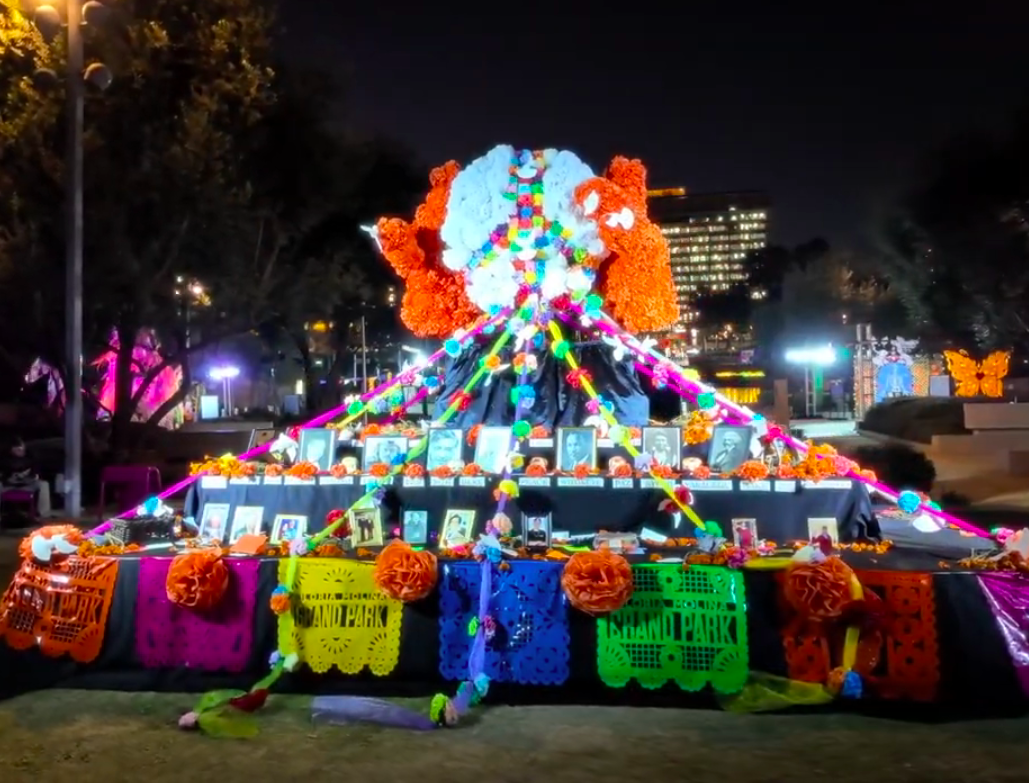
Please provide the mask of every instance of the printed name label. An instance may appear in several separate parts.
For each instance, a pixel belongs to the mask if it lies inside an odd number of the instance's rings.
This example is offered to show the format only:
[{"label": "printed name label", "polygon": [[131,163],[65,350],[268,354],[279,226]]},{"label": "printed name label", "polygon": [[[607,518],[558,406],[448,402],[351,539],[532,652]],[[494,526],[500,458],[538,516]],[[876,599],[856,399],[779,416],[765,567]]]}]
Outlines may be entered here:
[{"label": "printed name label", "polygon": [[228,485],[227,480],[224,476],[201,476],[201,488],[208,489],[226,489]]},{"label": "printed name label", "polygon": [[454,487],[455,483],[455,479],[453,478],[430,477],[429,482],[429,487],[445,487],[447,488]]},{"label": "printed name label", "polygon": [[476,477],[463,477],[458,479],[458,485],[464,487],[472,487],[481,488],[486,486],[486,480],[484,476],[480,476]]},{"label": "printed name label", "polygon": [[601,477],[591,477],[582,479],[571,477],[561,477],[557,479],[557,486],[573,488],[604,487],[604,479]]},{"label": "printed name label", "polygon": [[552,448],[554,445],[554,438],[529,438],[529,448],[541,448],[539,449]]},{"label": "printed name label", "polygon": [[425,479],[416,477],[404,477],[403,479],[402,486],[406,488],[423,488],[427,485]]},{"label": "printed name label", "polygon": [[740,481],[740,490],[745,491],[768,492],[772,491],[772,485],[770,481]]},{"label": "printed name label", "polygon": [[280,476],[265,476],[263,480],[264,485],[269,486],[281,486],[283,483],[283,478]]},{"label": "printed name label", "polygon": [[353,484],[353,477],[319,476],[318,481],[321,486],[335,486],[347,484]]},{"label": "printed name label", "polygon": [[518,485],[525,487],[551,487],[551,479],[548,477],[523,477],[518,479]]},{"label": "printed name label", "polygon": [[313,486],[315,482],[311,480],[293,476],[286,476],[284,479],[284,484],[293,486],[302,485],[309,485]]},{"label": "printed name label", "polygon": [[803,489],[826,489],[833,490],[850,489],[852,484],[851,480],[829,479],[818,481],[803,481]]},{"label": "printed name label", "polygon": [[774,491],[778,493],[795,493],[797,488],[797,482],[789,480],[778,480],[774,482]]},{"label": "printed name label", "polygon": [[617,489],[634,489],[634,479],[630,478],[616,478],[612,480],[612,488]]},{"label": "printed name label", "polygon": [[258,479],[255,477],[237,477],[229,480],[229,485],[254,485],[258,484]]},{"label": "printed name label", "polygon": [[733,491],[733,482],[730,480],[688,480],[683,482],[686,487],[694,491]]},{"label": "printed name label", "polygon": [[392,485],[393,481],[393,476],[378,477],[365,475],[360,477],[360,484],[364,486],[375,483],[384,486]]}]

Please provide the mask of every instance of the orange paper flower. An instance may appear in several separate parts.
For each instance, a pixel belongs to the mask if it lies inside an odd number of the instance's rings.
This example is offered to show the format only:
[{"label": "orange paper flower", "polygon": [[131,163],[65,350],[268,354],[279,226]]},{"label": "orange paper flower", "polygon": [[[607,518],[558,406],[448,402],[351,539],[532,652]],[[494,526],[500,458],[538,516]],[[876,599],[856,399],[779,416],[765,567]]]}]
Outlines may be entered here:
[{"label": "orange paper flower", "polygon": [[297,477],[308,480],[313,480],[317,475],[319,471],[319,467],[315,464],[311,462],[304,461],[295,464],[286,470],[286,475],[293,477]]},{"label": "orange paper flower", "polygon": [[547,475],[547,470],[545,466],[539,463],[532,463],[525,469],[525,475],[529,477],[542,477]]},{"label": "orange paper flower", "polygon": [[[64,540],[73,546],[79,547],[83,544],[84,540],[81,530],[73,525],[47,525],[34,531],[20,542],[18,551],[21,560],[33,559],[32,548],[33,540],[41,537],[49,540],[57,536],[63,536]],[[68,556],[53,552],[51,562]]]},{"label": "orange paper flower", "polygon": [[573,470],[573,476],[578,479],[584,479],[589,477],[593,471],[590,466],[583,464],[576,464]]},{"label": "orange paper flower", "polygon": [[373,463],[368,470],[369,475],[376,477],[384,477],[390,475],[390,465],[380,462],[378,463]]},{"label": "orange paper flower", "polygon": [[430,475],[437,478],[451,478],[454,474],[453,470],[450,466],[445,465],[434,468],[430,473]]},{"label": "orange paper flower", "polygon": [[463,468],[461,473],[465,476],[479,476],[483,474],[483,469],[478,465],[474,463],[468,463]]},{"label": "orange paper flower", "polygon": [[408,544],[400,540],[395,540],[381,550],[375,561],[374,578],[379,589],[390,598],[406,602],[422,600],[430,595],[437,581],[437,560],[433,554],[425,550],[416,551]]},{"label": "orange paper flower", "polygon": [[286,469],[281,464],[270,464],[265,468],[264,475],[267,477],[277,477],[282,476]]},{"label": "orange paper flower", "polygon": [[692,477],[698,480],[706,480],[710,478],[711,474],[711,469],[704,465],[696,467],[692,472]]},{"label": "orange paper flower", "polygon": [[550,437],[550,430],[546,427],[541,425],[537,425],[531,428],[530,439],[544,439]]},{"label": "orange paper flower", "polygon": [[273,593],[269,603],[272,612],[277,615],[282,615],[287,613],[291,607],[291,596],[287,593]]},{"label": "orange paper flower", "polygon": [[382,433],[382,427],[374,422],[365,426],[359,434],[359,439],[362,443],[366,437],[378,435]]},{"label": "orange paper flower", "polygon": [[769,471],[767,467],[763,462],[756,460],[749,460],[740,464],[733,473],[746,481],[755,481],[762,480],[768,477]]},{"label": "orange paper flower", "polygon": [[470,429],[466,437],[466,441],[469,446],[475,446],[480,432],[482,428],[482,424],[475,424]]},{"label": "orange paper flower", "polygon": [[219,549],[208,548],[191,552],[177,556],[173,561],[167,574],[166,587],[169,600],[178,605],[202,611],[209,610],[219,603],[227,590],[229,579],[229,572]]},{"label": "orange paper flower", "polygon": [[405,477],[414,478],[423,477],[426,472],[425,467],[418,463],[413,462],[407,464],[404,469],[403,473]]},{"label": "orange paper flower", "polygon": [[852,585],[855,578],[854,571],[838,557],[830,557],[820,564],[805,563],[792,565],[787,572],[784,586],[785,596],[790,605],[805,619],[820,620],[830,620],[840,617],[847,605],[852,602]]},{"label": "orange paper flower", "polygon": [[623,606],[631,597],[633,590],[632,572],[628,563],[623,557],[608,550],[575,553],[564,566],[561,580],[562,588],[573,607],[594,616],[615,611]]},{"label": "orange paper flower", "polygon": [[620,478],[633,477],[633,467],[627,462],[621,462],[615,466],[613,470],[609,471],[611,476]]}]

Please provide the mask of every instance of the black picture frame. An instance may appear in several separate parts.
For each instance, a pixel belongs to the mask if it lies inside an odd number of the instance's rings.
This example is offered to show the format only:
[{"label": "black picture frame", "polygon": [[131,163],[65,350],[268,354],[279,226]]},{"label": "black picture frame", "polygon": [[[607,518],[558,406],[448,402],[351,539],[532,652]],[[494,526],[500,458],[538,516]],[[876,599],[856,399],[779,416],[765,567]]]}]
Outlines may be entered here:
[{"label": "black picture frame", "polygon": [[425,467],[428,472],[463,459],[464,430],[460,428],[444,428],[433,428],[428,431],[426,448]]},{"label": "black picture frame", "polygon": [[[555,451],[555,470],[572,473],[578,465],[584,465],[594,471],[597,466],[598,431],[591,427],[559,427],[556,432]],[[578,439],[572,443],[585,442],[588,450],[583,450],[569,443],[569,439],[574,437]],[[575,449],[574,453],[568,449]]]},{"label": "black picture frame", "polygon": [[298,462],[312,462],[322,471],[329,471],[335,462],[335,454],[338,435],[336,430],[320,428],[301,429],[300,436]]},{"label": "black picture frame", "polygon": [[754,427],[746,425],[719,424],[714,426],[707,453],[707,465],[715,473],[730,473],[750,458],[750,447],[755,431]]},{"label": "black picture frame", "polygon": [[[657,464],[677,470],[681,468],[683,457],[683,431],[681,427],[671,426],[650,426],[642,428],[642,451],[652,457]],[[662,437],[667,444],[667,448],[659,449]]]},{"label": "black picture frame", "polygon": [[363,441],[362,470],[368,470],[371,465],[382,462],[391,465],[394,457],[406,454],[408,450],[408,439],[400,435],[369,435]]}]

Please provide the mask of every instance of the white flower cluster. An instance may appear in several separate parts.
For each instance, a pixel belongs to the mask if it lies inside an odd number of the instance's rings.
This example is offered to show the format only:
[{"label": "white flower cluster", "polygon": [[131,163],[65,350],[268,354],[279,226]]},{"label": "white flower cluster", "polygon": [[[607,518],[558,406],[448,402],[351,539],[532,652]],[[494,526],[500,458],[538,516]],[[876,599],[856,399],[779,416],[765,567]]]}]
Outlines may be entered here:
[{"label": "white flower cluster", "polygon": [[[601,259],[606,252],[595,223],[575,202],[575,190],[579,185],[595,176],[591,169],[572,152],[545,150],[540,158],[526,156],[510,146],[502,145],[495,148],[460,172],[452,182],[445,220],[440,233],[444,246],[442,261],[447,268],[464,274],[470,301],[485,312],[513,306],[520,286],[526,284],[536,287],[545,301],[568,293],[589,291],[592,285],[592,273],[567,258],[576,249]],[[535,224],[518,238],[515,249],[508,247],[510,226],[518,227],[519,207],[512,189],[511,168],[517,161],[519,174],[526,178],[535,178],[542,183],[542,211],[544,225]],[[516,269],[515,262],[526,261],[526,271]]]}]

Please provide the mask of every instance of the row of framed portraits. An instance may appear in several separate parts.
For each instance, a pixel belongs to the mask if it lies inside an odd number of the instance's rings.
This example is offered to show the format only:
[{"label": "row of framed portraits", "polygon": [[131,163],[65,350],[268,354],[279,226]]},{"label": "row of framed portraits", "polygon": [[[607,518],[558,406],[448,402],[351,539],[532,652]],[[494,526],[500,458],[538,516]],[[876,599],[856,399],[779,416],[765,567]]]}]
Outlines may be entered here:
[{"label": "row of framed portraits", "polygon": [[[438,540],[441,548],[451,548],[471,544],[476,540],[480,531],[476,530],[477,512],[472,509],[447,509],[438,522]],[[521,518],[521,529],[512,532],[520,536],[524,544],[530,548],[544,548],[550,545],[553,534],[550,514],[523,514]],[[428,512],[423,510],[404,510],[402,520],[402,539],[412,545],[425,544],[428,539],[430,522]]]},{"label": "row of framed portraits", "polygon": [[[270,544],[280,545],[304,536],[308,531],[308,519],[306,515],[285,513],[275,515],[270,525],[265,524],[264,506],[238,506],[233,510],[229,503],[206,503],[201,514],[199,533],[201,538],[230,545],[234,544],[245,535],[267,535]],[[349,541],[355,547],[368,547],[383,546],[385,541],[380,507],[371,507],[350,510],[350,532]]]},{"label": "row of framed portraits", "polygon": [[[308,534],[308,516],[288,513],[275,515],[270,527],[266,528],[264,510],[262,506],[238,506],[233,510],[228,503],[207,503],[202,510],[199,533],[201,538],[230,545],[234,544],[245,535],[268,535],[270,543],[276,545],[286,544]],[[476,529],[477,513],[475,509],[447,509],[440,520],[436,521],[440,546],[448,548],[471,544],[476,540],[480,531]],[[368,547],[383,546],[385,541],[382,511],[379,507],[350,510],[350,542],[353,547]],[[402,537],[410,545],[425,545],[429,540],[430,524],[429,511],[407,509],[402,514]],[[523,515],[521,535],[523,542],[530,547],[545,547],[550,545],[552,534],[550,515]]]},{"label": "row of framed portraits", "polygon": [[[753,456],[754,428],[750,426],[723,424],[715,426],[706,451],[706,462],[712,470],[728,473]],[[554,467],[559,471],[571,472],[580,466],[598,468],[598,431],[591,427],[561,427],[556,430]],[[472,459],[485,473],[504,474],[514,442],[512,427],[487,427],[479,429]],[[682,428],[668,426],[642,427],[642,450],[660,465],[680,469],[684,456]],[[429,430],[424,464],[428,472],[464,460],[467,431],[459,428],[435,428]],[[327,472],[337,461],[338,431],[313,428],[300,431],[298,455],[289,455],[292,461],[310,462]],[[392,464],[409,450],[408,438],[398,435],[367,436],[363,442],[362,470],[378,463]]]}]

